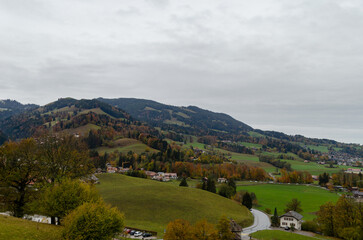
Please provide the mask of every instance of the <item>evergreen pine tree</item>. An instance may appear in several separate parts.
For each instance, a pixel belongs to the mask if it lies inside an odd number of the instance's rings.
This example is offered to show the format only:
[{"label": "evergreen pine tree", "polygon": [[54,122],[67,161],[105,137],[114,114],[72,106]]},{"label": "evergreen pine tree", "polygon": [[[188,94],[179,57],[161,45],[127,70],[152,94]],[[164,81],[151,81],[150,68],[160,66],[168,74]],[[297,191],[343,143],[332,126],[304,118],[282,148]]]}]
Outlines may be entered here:
[{"label": "evergreen pine tree", "polygon": [[279,227],[279,218],[277,213],[277,209],[275,207],[274,214],[271,218],[271,220],[272,226],[277,227]]},{"label": "evergreen pine tree", "polygon": [[212,178],[208,178],[207,185],[207,191],[209,191],[213,193],[216,193],[216,189],[215,182]]},{"label": "evergreen pine tree", "polygon": [[179,186],[188,187],[188,184],[185,177],[183,177],[181,182],[180,182]]},{"label": "evergreen pine tree", "polygon": [[242,201],[242,205],[246,206],[249,210],[252,208],[252,199],[249,193],[247,192],[246,192],[243,197]]},{"label": "evergreen pine tree", "polygon": [[232,187],[233,189],[233,195],[236,194],[236,184],[234,180],[233,179],[229,179],[228,182],[228,186]]}]

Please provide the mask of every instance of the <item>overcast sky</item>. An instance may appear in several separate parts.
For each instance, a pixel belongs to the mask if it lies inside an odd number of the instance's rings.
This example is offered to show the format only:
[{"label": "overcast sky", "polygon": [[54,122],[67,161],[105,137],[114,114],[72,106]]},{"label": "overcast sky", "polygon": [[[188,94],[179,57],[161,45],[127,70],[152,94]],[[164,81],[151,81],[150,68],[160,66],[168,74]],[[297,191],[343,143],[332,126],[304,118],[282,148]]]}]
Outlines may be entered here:
[{"label": "overcast sky", "polygon": [[302,134],[309,137],[328,138],[346,142],[363,143],[363,0],[270,0],[143,0],[0,0],[0,99],[15,99],[23,103],[45,104],[62,97],[86,98],[107,97],[130,97],[150,99],[173,105],[194,105],[214,111],[226,113],[256,128],[282,131],[289,134]]}]

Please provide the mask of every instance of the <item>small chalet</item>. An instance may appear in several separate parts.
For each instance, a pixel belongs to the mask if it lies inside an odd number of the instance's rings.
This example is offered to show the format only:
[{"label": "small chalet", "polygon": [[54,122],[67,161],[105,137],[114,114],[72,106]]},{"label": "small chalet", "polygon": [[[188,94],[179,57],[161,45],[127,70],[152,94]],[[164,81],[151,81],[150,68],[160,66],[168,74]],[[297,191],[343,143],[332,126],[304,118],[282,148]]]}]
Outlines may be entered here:
[{"label": "small chalet", "polygon": [[301,230],[302,219],[303,217],[302,215],[294,211],[289,211],[289,212],[284,214],[281,216],[280,217],[280,227],[284,228],[287,227],[293,227],[298,230]]},{"label": "small chalet", "polygon": [[241,236],[242,231],[242,227],[239,225],[233,220],[231,220],[230,223],[230,227],[231,231],[234,235],[234,240],[241,240],[242,238],[242,234]]},{"label": "small chalet", "polygon": [[119,172],[123,174],[124,174],[130,171],[130,168],[127,168],[119,167]]},{"label": "small chalet", "polygon": [[177,179],[177,173],[166,173],[165,172],[164,177],[168,177],[170,179]]},{"label": "small chalet", "polygon": [[353,197],[356,198],[363,198],[363,192],[359,191],[353,191],[352,194],[353,192]]},{"label": "small chalet", "polygon": [[157,173],[152,171],[145,171],[145,173],[148,177],[152,179],[153,177],[157,175]]},{"label": "small chalet", "polygon": [[114,173],[118,171],[117,167],[114,167],[110,166],[108,167],[107,168],[107,173]]},{"label": "small chalet", "polygon": [[217,182],[220,183],[226,183],[229,181],[225,178],[218,178]]},{"label": "small chalet", "polygon": [[350,173],[357,174],[362,173],[363,175],[363,173],[362,169],[357,169],[349,168],[344,172],[346,173]]}]

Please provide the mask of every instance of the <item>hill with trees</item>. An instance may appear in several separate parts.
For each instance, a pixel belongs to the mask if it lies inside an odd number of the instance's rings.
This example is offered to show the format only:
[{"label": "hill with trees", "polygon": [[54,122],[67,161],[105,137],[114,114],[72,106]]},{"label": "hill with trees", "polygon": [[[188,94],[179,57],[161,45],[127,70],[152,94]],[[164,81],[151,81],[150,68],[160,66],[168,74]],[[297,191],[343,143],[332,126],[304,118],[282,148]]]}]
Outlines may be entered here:
[{"label": "hill with trees", "polygon": [[14,100],[6,99],[8,100],[0,100],[0,120],[1,120],[19,113],[39,107],[38,105],[32,104],[22,104]]},{"label": "hill with trees", "polygon": [[181,107],[168,105],[149,100],[142,99],[128,98],[109,99],[99,98],[99,100],[122,109],[131,114],[131,116],[141,121],[146,122],[152,126],[161,128],[167,130],[171,130],[185,134],[202,135],[208,135],[219,132],[236,133],[241,133],[253,130],[251,127],[244,123],[239,121],[224,113],[217,113],[199,108],[195,106]]}]

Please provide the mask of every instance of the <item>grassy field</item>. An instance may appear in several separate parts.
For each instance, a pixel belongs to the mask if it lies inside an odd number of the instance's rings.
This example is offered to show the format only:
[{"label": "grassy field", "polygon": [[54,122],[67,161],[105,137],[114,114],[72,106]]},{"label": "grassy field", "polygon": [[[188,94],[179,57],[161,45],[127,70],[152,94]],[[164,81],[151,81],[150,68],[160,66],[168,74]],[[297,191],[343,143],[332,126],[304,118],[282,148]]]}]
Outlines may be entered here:
[{"label": "grassy field", "polygon": [[101,127],[98,126],[93,124],[86,124],[86,125],[76,128],[70,129],[66,129],[62,131],[68,134],[79,134],[83,136],[88,136],[89,131],[92,130],[97,130],[101,128]]},{"label": "grassy field", "polygon": [[291,164],[292,169],[295,170],[302,171],[306,171],[310,172],[313,175],[318,175],[324,173],[324,172],[332,174],[332,173],[336,173],[340,171],[352,167],[346,166],[335,166],[334,168],[330,168],[326,167],[329,165],[323,165],[313,162],[306,163],[302,161],[290,160],[282,160]]},{"label": "grassy field", "polygon": [[132,151],[138,154],[145,152],[146,149],[148,149],[152,152],[156,152],[159,150],[154,149],[139,141],[134,139],[124,138],[113,141],[115,142],[114,143],[115,147],[107,147],[105,146],[97,148],[96,150],[102,155],[107,152],[107,153],[111,153],[115,151],[117,151],[121,153],[127,153],[130,151]]},{"label": "grassy field", "polygon": [[315,218],[315,212],[319,210],[319,206],[329,201],[335,202],[338,200],[339,196],[336,194],[320,188],[318,187],[302,185],[268,184],[258,184],[260,185],[246,186],[238,186],[236,190],[246,190],[250,192],[254,192],[256,194],[259,206],[256,208],[262,210],[266,208],[270,208],[273,212],[276,206],[279,216],[283,214],[287,202],[291,201],[291,199],[296,198],[301,202],[301,206],[303,210],[302,215],[304,216],[303,220],[310,220]]},{"label": "grassy field", "polygon": [[62,227],[55,226],[47,224],[42,223],[38,223],[27,220],[11,217],[0,215],[0,239],[9,240],[50,240],[48,239],[56,240],[61,239],[61,235]]},{"label": "grassy field", "polygon": [[330,238],[324,237],[320,235],[314,235],[314,237],[311,237],[305,236],[290,232],[277,230],[262,230],[264,231],[259,231],[251,234],[252,237],[259,240],[292,240],[290,239],[299,240],[304,240],[323,239],[332,239],[334,238]]},{"label": "grassy field", "polygon": [[222,215],[235,219],[238,222],[248,222],[252,224],[252,217],[250,212],[245,208],[233,201],[212,193],[195,188],[174,186],[174,185],[146,179],[135,178],[117,174],[99,174],[100,183],[97,187],[101,195],[106,202],[118,207],[121,211],[125,213],[127,226],[156,231],[161,236],[164,230],[169,222],[178,218],[186,219],[193,223],[198,220],[202,219],[206,219],[211,222],[216,223]]}]

